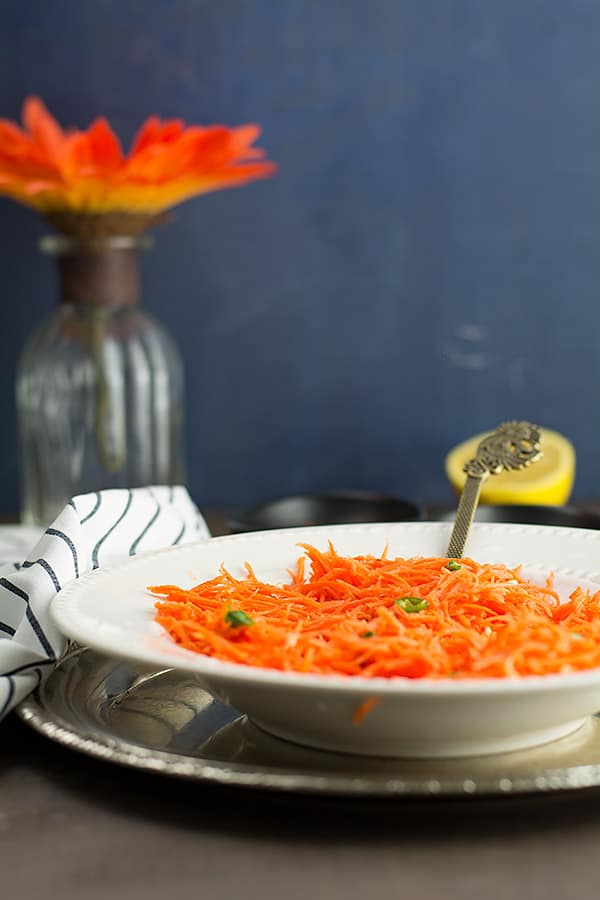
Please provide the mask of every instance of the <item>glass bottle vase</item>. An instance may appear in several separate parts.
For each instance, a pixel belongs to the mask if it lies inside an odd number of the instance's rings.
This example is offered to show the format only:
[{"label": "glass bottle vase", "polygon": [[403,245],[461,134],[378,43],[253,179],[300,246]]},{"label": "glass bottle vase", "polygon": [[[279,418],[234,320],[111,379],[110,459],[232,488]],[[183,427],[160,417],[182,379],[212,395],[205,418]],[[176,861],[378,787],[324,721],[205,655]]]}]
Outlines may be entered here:
[{"label": "glass bottle vase", "polygon": [[180,484],[184,482],[183,437],[184,386],[183,369],[178,349],[164,328],[140,307],[138,253],[143,241],[127,237],[81,239],[53,236],[42,240],[42,249],[57,257],[61,303],[26,343],[17,373],[16,398],[22,449],[22,520],[29,524],[48,525],[73,495],[114,487],[133,487],[157,484]]}]

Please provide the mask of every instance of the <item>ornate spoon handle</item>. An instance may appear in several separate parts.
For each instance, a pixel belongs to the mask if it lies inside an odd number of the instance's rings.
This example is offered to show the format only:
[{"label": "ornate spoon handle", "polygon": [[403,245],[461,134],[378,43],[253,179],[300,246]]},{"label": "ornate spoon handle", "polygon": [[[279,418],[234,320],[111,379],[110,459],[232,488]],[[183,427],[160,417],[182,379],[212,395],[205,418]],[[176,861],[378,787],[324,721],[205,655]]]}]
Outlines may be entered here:
[{"label": "ornate spoon handle", "polygon": [[454,525],[446,555],[451,558],[459,558],[463,556],[469,530],[474,516],[483,482],[491,475],[510,469],[517,470],[525,467],[538,460],[542,454],[540,446],[541,437],[539,428],[527,422],[514,421],[501,424],[494,432],[484,438],[478,446],[475,457],[464,465],[463,471],[468,475],[460,498]]}]

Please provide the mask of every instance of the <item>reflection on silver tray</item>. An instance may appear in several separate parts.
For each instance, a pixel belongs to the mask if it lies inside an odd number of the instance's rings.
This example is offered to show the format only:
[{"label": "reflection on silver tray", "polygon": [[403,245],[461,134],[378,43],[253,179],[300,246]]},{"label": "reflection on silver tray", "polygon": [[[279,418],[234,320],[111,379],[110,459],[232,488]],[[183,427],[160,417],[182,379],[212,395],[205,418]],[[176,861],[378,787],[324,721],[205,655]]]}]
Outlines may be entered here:
[{"label": "reflection on silver tray", "polygon": [[573,735],[535,749],[498,755],[447,760],[390,760],[321,752],[268,736],[236,711],[213,699],[203,688],[198,676],[170,670],[148,672],[142,665],[107,658],[88,650],[75,650],[62,663],[39,691],[21,704],[17,711],[23,720],[44,735],[64,745],[106,761],[197,781],[288,791],[367,796],[428,796],[503,795],[573,789],[600,785],[600,719],[593,717]]}]

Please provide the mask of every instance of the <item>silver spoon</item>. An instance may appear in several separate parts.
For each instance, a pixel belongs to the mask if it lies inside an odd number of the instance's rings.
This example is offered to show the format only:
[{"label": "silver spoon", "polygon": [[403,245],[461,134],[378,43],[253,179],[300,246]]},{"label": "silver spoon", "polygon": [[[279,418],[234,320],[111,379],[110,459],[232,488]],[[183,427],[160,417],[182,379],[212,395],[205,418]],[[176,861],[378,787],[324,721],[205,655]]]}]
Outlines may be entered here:
[{"label": "silver spoon", "polygon": [[482,484],[488,477],[506,470],[517,470],[525,467],[538,460],[542,456],[540,430],[536,426],[524,421],[514,421],[501,424],[493,433],[486,436],[478,445],[475,457],[464,465],[463,470],[468,475],[459,502],[457,512],[447,552],[448,558],[459,558],[463,556],[469,530],[472,523],[479,499]]}]

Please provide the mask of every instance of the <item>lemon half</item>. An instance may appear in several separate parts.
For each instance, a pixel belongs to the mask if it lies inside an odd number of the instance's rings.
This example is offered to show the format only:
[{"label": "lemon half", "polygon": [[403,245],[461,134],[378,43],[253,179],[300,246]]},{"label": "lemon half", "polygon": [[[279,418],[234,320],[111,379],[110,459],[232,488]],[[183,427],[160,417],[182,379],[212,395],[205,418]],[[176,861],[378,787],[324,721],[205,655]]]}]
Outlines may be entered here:
[{"label": "lemon half", "polygon": [[[564,505],[568,500],[574,484],[576,456],[572,443],[560,433],[540,427],[542,456],[540,460],[521,470],[501,472],[486,479],[483,484],[479,502],[495,505],[512,504]],[[462,471],[464,464],[474,457],[479,443],[489,432],[485,432],[455,446],[445,458],[445,468],[448,479],[457,492],[462,491],[467,475]]]}]

